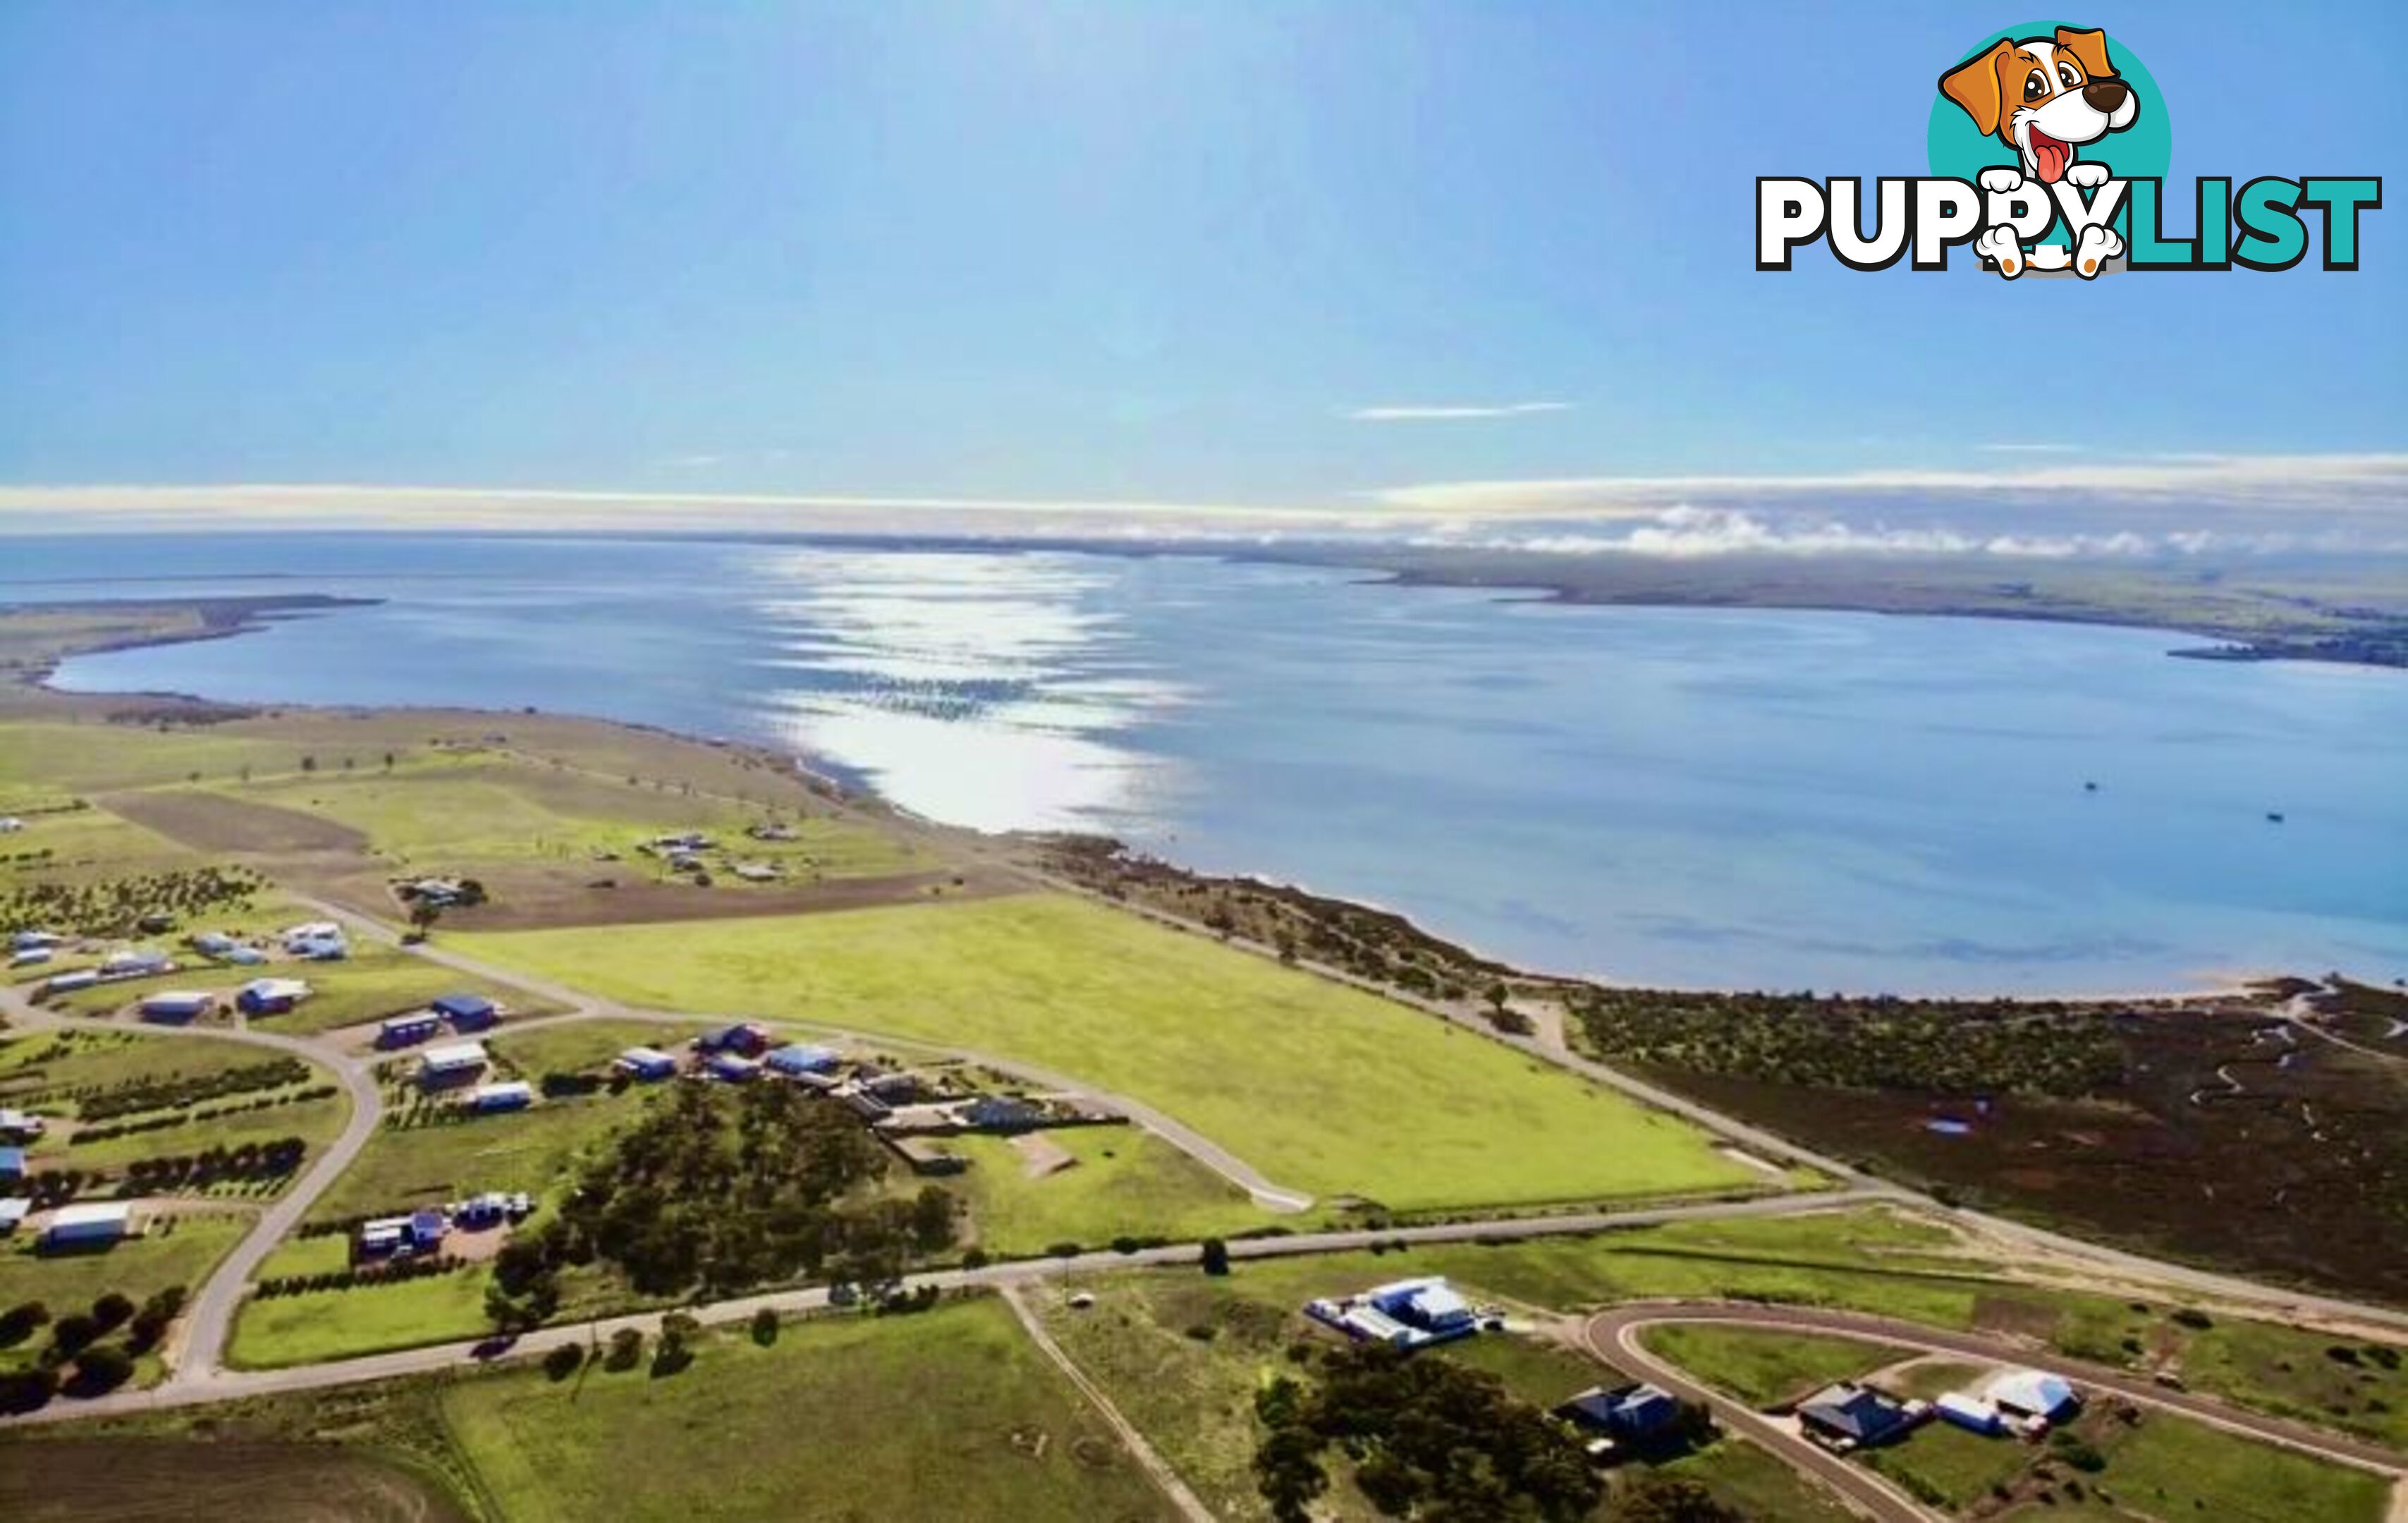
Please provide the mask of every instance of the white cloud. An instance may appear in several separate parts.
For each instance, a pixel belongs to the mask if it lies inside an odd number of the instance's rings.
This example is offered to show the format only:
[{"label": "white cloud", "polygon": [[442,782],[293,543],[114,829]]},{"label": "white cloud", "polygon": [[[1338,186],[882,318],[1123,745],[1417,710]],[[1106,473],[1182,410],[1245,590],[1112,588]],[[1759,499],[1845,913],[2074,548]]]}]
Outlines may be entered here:
[{"label": "white cloud", "polygon": [[2082,447],[2071,443],[2052,442],[1993,441],[1981,443],[1976,447],[1983,452],[2008,453],[2041,453],[2051,454],[2082,453]]},{"label": "white cloud", "polygon": [[1526,401],[1501,404],[1447,405],[1380,405],[1356,408],[1343,414],[1351,421],[1379,423],[1475,420],[1503,418],[1572,410],[1572,403],[1558,401]]},{"label": "white cloud", "polygon": [[2186,499],[2271,508],[2398,510],[2408,503],[2408,453],[2329,453],[2325,454],[2188,455],[2130,463],[2092,462],[1984,469],[1890,468],[1814,474],[1639,477],[1630,476],[1440,482],[1383,489],[1369,494],[1372,500],[1401,510],[1447,515],[1636,517],[1661,507],[1702,500],[1727,503],[1884,494],[2047,496],[2072,494],[2113,499]]}]

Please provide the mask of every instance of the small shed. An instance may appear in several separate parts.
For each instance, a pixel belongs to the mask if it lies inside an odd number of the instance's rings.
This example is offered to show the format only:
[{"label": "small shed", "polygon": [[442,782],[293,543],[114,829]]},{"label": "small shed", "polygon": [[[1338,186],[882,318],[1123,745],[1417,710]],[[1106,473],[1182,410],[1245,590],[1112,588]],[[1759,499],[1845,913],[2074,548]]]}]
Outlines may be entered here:
[{"label": "small shed", "polygon": [[483,1071],[489,1063],[489,1056],[481,1042],[469,1042],[429,1047],[422,1056],[417,1075],[422,1087],[434,1088],[463,1083]]},{"label": "small shed", "polygon": [[222,932],[198,932],[189,940],[195,952],[212,957],[222,957],[234,950],[239,943],[231,936]]},{"label": "small shed", "polygon": [[757,1024],[748,1022],[735,1024],[707,1031],[695,1040],[695,1048],[706,1054],[733,1053],[749,1057],[757,1056],[768,1049],[771,1040],[769,1031]]},{"label": "small shed", "polygon": [[0,1198],[0,1234],[13,1232],[22,1225],[30,1214],[33,1202],[29,1199],[18,1198]]},{"label": "small shed", "polygon": [[838,1066],[841,1057],[835,1051],[822,1046],[796,1043],[780,1047],[768,1053],[765,1060],[767,1066],[778,1073],[791,1077],[805,1073],[824,1074]]},{"label": "small shed", "polygon": [[0,1180],[10,1181],[22,1179],[26,1171],[26,1152],[22,1146],[12,1145],[0,1145]]},{"label": "small shed", "polygon": [[236,1006],[247,1015],[269,1015],[288,1013],[314,993],[309,984],[301,980],[280,978],[260,978],[243,985],[237,994]]},{"label": "small shed", "polygon": [[2055,1421],[2071,1414],[2080,1401],[2071,1384],[2059,1376],[2040,1371],[2022,1369],[2004,1372],[1990,1382],[1982,1394],[1990,1404],[2012,1415]]},{"label": "small shed", "polygon": [[497,1023],[499,1009],[493,1000],[469,993],[455,993],[443,996],[433,1001],[430,1007],[435,1015],[450,1025],[454,1031],[465,1033],[488,1029]]},{"label": "small shed", "polygon": [[678,1061],[672,1055],[652,1048],[638,1046],[624,1051],[615,1060],[614,1066],[637,1079],[649,1082],[673,1077],[678,1070]]},{"label": "small shed", "polygon": [[466,1098],[466,1105],[477,1114],[492,1114],[526,1109],[532,1105],[535,1098],[532,1085],[520,1081],[507,1081],[482,1085],[471,1091]]},{"label": "small shed", "polygon": [[1933,1403],[1933,1411],[1942,1419],[1956,1427],[1985,1437],[1999,1436],[2004,1432],[2005,1425],[1998,1409],[1986,1401],[1961,1392],[1949,1392],[1939,1397]]},{"label": "small shed", "polygon": [[49,978],[42,986],[42,997],[46,998],[94,988],[100,982],[98,971],[88,969],[59,973]]},{"label": "small shed", "polygon": [[964,1126],[975,1130],[996,1132],[1022,1132],[1040,1127],[1046,1119],[1044,1109],[1031,1101],[1014,1097],[982,1096],[966,1103],[959,1112]]},{"label": "small shed", "polygon": [[165,991],[145,998],[140,1003],[139,1011],[143,1020],[165,1023],[189,1022],[210,1013],[218,1006],[215,994],[198,991]]},{"label": "small shed", "polygon": [[390,1018],[380,1023],[377,1039],[378,1047],[389,1049],[414,1045],[434,1037],[441,1028],[439,1020],[430,1013]]},{"label": "small shed", "polygon": [[172,971],[175,966],[171,957],[164,951],[144,948],[123,950],[110,955],[102,961],[99,971],[105,978],[130,978],[149,976]]},{"label": "small shed", "polygon": [[706,1059],[704,1069],[710,1077],[724,1082],[741,1083],[755,1079],[762,1070],[762,1065],[758,1062],[732,1052],[716,1052]]},{"label": "small shed", "polygon": [[426,1251],[439,1246],[450,1228],[450,1222],[445,1213],[439,1209],[424,1208],[412,1213],[408,1219],[407,1234],[411,1246],[418,1251]]},{"label": "small shed", "polygon": [[131,1230],[132,1206],[124,1201],[65,1205],[53,1212],[42,1240],[46,1245],[61,1247],[113,1243],[128,1236]]}]

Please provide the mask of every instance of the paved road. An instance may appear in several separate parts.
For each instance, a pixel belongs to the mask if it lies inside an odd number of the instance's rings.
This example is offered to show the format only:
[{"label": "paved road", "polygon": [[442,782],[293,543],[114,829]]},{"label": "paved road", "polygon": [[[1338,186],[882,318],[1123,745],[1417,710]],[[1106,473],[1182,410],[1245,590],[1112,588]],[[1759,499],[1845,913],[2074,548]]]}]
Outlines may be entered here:
[{"label": "paved road", "polygon": [[[1709,1202],[1563,1217],[1523,1218],[1398,1228],[1323,1232],[1233,1240],[1226,1243],[1233,1260],[1254,1260],[1362,1250],[1383,1243],[1437,1243],[1534,1238],[1664,1225],[1675,1221],[1737,1218],[1847,1208],[1863,1202],[1860,1195],[1844,1192]],[[194,1366],[151,1390],[121,1392],[86,1401],[61,1401],[15,1422],[50,1422],[173,1408],[278,1393],[318,1389],[457,1368],[477,1362],[482,1343],[452,1342],[374,1356],[271,1371],[236,1371]],[[1123,1254],[1102,1251],[908,1276],[906,1286],[993,1288],[1129,1269],[1197,1264],[1201,1243],[1188,1243]],[[831,1300],[826,1287],[763,1293],[684,1309],[705,1326],[740,1323],[764,1308],[786,1315],[826,1309]],[[547,1327],[521,1337],[506,1353],[512,1359],[538,1357],[564,1343],[599,1343],[623,1327],[650,1331],[657,1328],[658,1313]]]},{"label": "paved road", "polygon": [[[1646,1351],[1637,1336],[1650,1326],[1702,1323],[1851,1336],[1924,1353],[1961,1356],[2015,1365],[2036,1362],[2083,1387],[2114,1393],[2139,1405],[2179,1414],[2220,1430],[2399,1480],[2408,1477],[2408,1455],[2380,1444],[2339,1435],[2307,1424],[2250,1412],[2208,1396],[2166,1388],[2129,1372],[2067,1358],[2011,1339],[1939,1329],[1881,1316],[1815,1308],[1706,1301],[1634,1303],[1598,1313],[1587,1322],[1584,1336],[1598,1357],[1653,1379],[1662,1374],[1696,1385],[1674,1367]],[[1816,1447],[1783,1432],[1779,1449],[1795,1461]]]},{"label": "paved road", "polygon": [[[341,1175],[376,1132],[382,1119],[382,1104],[374,1078],[364,1063],[298,1037],[238,1027],[155,1027],[136,1023],[109,1027],[165,1040],[178,1038],[231,1042],[294,1055],[331,1070],[349,1095],[351,1114],[343,1130],[262,1213],[252,1228],[204,1282],[179,1323],[177,1345],[180,1352],[170,1381],[182,1380],[189,1370],[216,1369],[229,1336],[235,1313],[257,1268],[290,1233],[317,1198]],[[66,1018],[31,1004],[16,989],[0,986],[0,1011],[13,1027],[30,1029],[86,1028],[93,1023]]]}]

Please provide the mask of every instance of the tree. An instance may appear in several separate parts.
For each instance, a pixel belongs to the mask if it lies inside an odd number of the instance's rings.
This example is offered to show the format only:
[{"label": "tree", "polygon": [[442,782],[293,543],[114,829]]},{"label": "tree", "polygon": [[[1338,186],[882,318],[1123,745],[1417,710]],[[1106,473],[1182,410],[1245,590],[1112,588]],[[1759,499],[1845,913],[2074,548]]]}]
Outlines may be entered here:
[{"label": "tree", "polygon": [[1322,1444],[1318,1436],[1298,1425],[1275,1429],[1257,1448],[1253,1462],[1259,1492],[1270,1505],[1272,1516],[1280,1523],[1308,1523],[1311,1503],[1328,1489],[1329,1480],[1318,1458]]},{"label": "tree", "polygon": [[35,1411],[47,1404],[57,1393],[60,1382],[56,1370],[47,1365],[38,1365],[22,1371],[0,1372],[0,1413],[15,1414]]},{"label": "tree", "polygon": [[50,1314],[45,1303],[38,1300],[30,1300],[17,1304],[0,1315],[0,1346],[11,1346],[27,1339],[37,1329],[50,1321]]},{"label": "tree", "polygon": [[607,1354],[603,1362],[606,1369],[614,1372],[623,1372],[635,1366],[640,1358],[644,1341],[641,1332],[633,1328],[622,1328],[612,1334]]},{"label": "tree", "polygon": [[92,1317],[104,1334],[122,1326],[136,1315],[136,1308],[130,1299],[119,1292],[112,1290],[103,1294],[94,1300],[92,1307]]},{"label": "tree", "polygon": [[71,1357],[79,1353],[93,1343],[103,1331],[92,1316],[82,1314],[71,1314],[59,1319],[52,1325],[51,1335],[54,1348],[64,1357]]},{"label": "tree", "polygon": [[756,1344],[766,1347],[776,1343],[780,1330],[780,1320],[775,1311],[767,1307],[762,1307],[753,1314],[750,1325],[750,1335]]},{"label": "tree", "polygon": [[544,1358],[543,1368],[548,1378],[556,1383],[566,1380],[580,1368],[584,1358],[583,1345],[569,1342],[552,1349]]},{"label": "tree", "polygon": [[1200,1263],[1203,1272],[1209,1276],[1225,1276],[1230,1272],[1230,1256],[1226,1243],[1218,1237],[1205,1239],[1201,1245]]},{"label": "tree", "polygon": [[133,1358],[122,1349],[105,1344],[87,1348],[77,1358],[75,1374],[68,1387],[78,1395],[95,1395],[115,1389],[132,1377],[135,1368]]},{"label": "tree", "polygon": [[1621,1495],[1613,1515],[1624,1523],[1745,1523],[1745,1516],[1725,1505],[1701,1483],[1684,1477],[1674,1477],[1653,1472],[1638,1473]]}]

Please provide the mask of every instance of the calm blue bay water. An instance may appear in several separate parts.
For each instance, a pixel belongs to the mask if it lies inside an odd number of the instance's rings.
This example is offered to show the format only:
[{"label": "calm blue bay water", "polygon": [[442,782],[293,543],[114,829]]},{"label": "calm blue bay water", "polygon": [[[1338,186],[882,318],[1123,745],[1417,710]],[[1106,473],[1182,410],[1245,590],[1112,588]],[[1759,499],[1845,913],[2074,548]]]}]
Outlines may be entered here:
[{"label": "calm blue bay water", "polygon": [[178,690],[250,702],[529,704],[785,744],[930,816],[978,826],[1102,829],[1203,869],[1252,871],[1399,908],[1444,933],[1525,964],[1649,982],[1931,991],[2065,991],[2159,986],[2263,968],[2408,975],[2408,674],[2312,666],[2203,664],[2163,656],[2181,638],[2133,630],[1812,613],[1569,608],[1475,592],[1390,587],[1334,572],[1187,559],[586,541],[220,536],[201,539],[0,540],[0,601],[221,591],[329,591],[387,599],[236,639],[78,659],[59,678],[79,690]]}]

